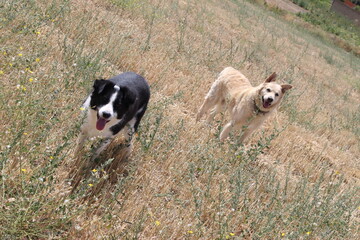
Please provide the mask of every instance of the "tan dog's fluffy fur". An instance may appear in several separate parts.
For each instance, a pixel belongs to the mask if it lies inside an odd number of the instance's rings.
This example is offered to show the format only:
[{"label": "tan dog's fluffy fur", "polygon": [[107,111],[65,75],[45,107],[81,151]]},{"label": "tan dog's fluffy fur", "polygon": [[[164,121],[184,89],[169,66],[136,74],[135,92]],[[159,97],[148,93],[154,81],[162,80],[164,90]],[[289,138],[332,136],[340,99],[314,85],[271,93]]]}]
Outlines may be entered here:
[{"label": "tan dog's fluffy fur", "polygon": [[281,85],[274,82],[276,76],[275,72],[265,80],[265,82],[255,87],[253,87],[248,79],[239,71],[231,67],[226,67],[219,75],[217,79],[213,84],[204,101],[197,115],[197,121],[212,108],[211,113],[208,118],[209,122],[217,113],[228,110],[231,118],[230,122],[225,125],[220,135],[220,140],[223,141],[228,137],[230,132],[233,128],[243,130],[240,140],[242,142],[260,126],[279,105],[285,92],[293,87],[288,84]]}]

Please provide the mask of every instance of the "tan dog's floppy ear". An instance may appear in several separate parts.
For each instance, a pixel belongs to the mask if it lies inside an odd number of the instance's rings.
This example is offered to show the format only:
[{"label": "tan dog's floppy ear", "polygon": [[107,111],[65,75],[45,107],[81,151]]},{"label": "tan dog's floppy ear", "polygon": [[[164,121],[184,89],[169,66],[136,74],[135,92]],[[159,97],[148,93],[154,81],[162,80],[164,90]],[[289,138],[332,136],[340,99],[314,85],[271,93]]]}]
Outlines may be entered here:
[{"label": "tan dog's floppy ear", "polygon": [[281,84],[282,89],[282,93],[284,93],[288,90],[292,88],[292,85],[287,84],[283,84],[282,86]]},{"label": "tan dog's floppy ear", "polygon": [[277,76],[277,75],[275,72],[271,74],[265,81],[265,83],[269,83],[270,82],[275,81],[275,79]]}]

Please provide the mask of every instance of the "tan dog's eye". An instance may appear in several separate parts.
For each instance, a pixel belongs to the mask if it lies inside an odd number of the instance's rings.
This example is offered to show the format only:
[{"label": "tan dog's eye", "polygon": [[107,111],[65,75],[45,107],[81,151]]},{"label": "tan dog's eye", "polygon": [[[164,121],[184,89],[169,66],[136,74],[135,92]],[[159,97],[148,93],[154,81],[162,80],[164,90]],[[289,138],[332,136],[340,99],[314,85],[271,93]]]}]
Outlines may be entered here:
[{"label": "tan dog's eye", "polygon": [[269,88],[265,90],[267,90],[267,92],[271,92],[271,90]]},{"label": "tan dog's eye", "polygon": [[276,97],[280,95],[278,94],[277,92],[275,95]]}]

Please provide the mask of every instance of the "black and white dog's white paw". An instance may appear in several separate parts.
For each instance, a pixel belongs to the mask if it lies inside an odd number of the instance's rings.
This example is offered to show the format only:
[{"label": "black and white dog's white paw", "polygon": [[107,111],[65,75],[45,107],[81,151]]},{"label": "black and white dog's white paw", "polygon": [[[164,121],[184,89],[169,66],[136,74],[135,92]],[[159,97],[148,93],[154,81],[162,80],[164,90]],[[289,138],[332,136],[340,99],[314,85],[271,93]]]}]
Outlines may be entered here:
[{"label": "black and white dog's white paw", "polygon": [[[81,134],[79,135],[78,142],[77,151],[81,150],[86,139],[95,136],[100,136],[111,140],[115,136],[124,129],[128,130],[124,134],[128,142],[132,137],[135,132],[136,132],[140,122],[147,108],[150,96],[150,92],[149,85],[143,77],[133,72],[127,72],[116,76],[107,80],[102,79],[94,81],[93,90],[84,103],[83,108],[87,109],[87,116],[84,123],[81,128]],[[102,151],[107,146],[102,146],[98,151]],[[108,145],[111,141],[107,140],[105,145]]]}]

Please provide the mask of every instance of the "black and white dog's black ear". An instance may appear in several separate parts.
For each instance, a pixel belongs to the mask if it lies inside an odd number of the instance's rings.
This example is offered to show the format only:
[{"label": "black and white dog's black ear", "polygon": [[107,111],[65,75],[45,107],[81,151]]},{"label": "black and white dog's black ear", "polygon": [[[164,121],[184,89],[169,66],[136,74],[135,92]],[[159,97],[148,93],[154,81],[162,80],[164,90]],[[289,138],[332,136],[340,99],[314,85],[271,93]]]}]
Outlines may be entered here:
[{"label": "black and white dog's black ear", "polygon": [[93,87],[94,91],[95,92],[99,93],[99,94],[104,91],[105,87],[110,83],[108,81],[103,79],[98,79],[100,80],[95,80],[94,83]]},{"label": "black and white dog's black ear", "polygon": [[121,86],[120,89],[120,90],[122,93],[122,103],[128,105],[130,105],[134,103],[136,99],[136,95],[125,86]]}]

